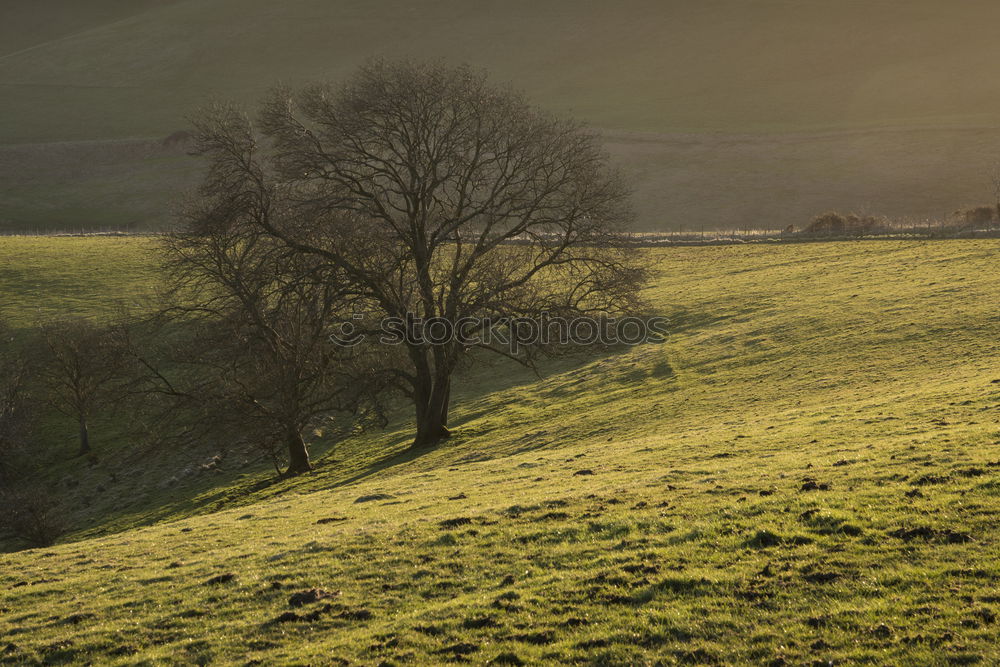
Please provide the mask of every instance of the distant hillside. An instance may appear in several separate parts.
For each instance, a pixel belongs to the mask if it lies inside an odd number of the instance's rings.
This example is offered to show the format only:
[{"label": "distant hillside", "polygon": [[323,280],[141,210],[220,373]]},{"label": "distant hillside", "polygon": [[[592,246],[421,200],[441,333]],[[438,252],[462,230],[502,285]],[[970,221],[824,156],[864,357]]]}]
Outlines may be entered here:
[{"label": "distant hillside", "polygon": [[0,24],[0,57],[36,47],[58,39],[130,17],[177,0],[90,0],[84,3],[77,0],[5,0],[1,8],[3,20]]},{"label": "distant hillside", "polygon": [[[943,216],[963,205],[991,202],[990,169],[1000,153],[1000,128],[918,128],[787,134],[645,133],[605,131],[605,144],[616,164],[627,174],[634,186],[639,230],[782,228],[790,224],[803,226],[816,214],[830,209],[888,214],[918,219]],[[95,141],[0,146],[0,229],[46,229],[67,231],[111,227],[134,229],[160,228],[172,224],[179,199],[198,182],[199,161],[187,155],[183,146],[168,147],[160,139]]]},{"label": "distant hillside", "polygon": [[[913,156],[906,176],[885,182],[865,164],[886,158],[851,139],[808,145],[814,132],[933,128],[937,131],[1000,127],[1000,83],[991,72],[1000,55],[996,29],[1000,8],[995,2],[763,0],[629,0],[614,3],[547,0],[401,2],[397,0],[160,0],[87,2],[5,0],[0,33],[0,145],[164,137],[185,126],[185,117],[214,96],[250,101],[273,83],[342,78],[370,56],[437,58],[489,68],[498,80],[511,82],[544,106],[613,132],[643,132],[647,137],[640,164],[632,153],[611,147],[627,169],[637,172],[643,227],[790,224],[833,204],[825,178],[809,179],[813,171],[845,178],[846,207],[881,194],[909,203],[932,188],[940,193],[933,204],[887,207],[897,215],[940,215],[950,207],[988,196],[988,189],[970,181],[983,169],[961,153],[941,166],[940,136],[888,134],[889,153]],[[13,179],[0,181],[0,227],[56,224],[53,219],[75,219],[78,201],[63,194],[67,185],[41,174],[27,186]],[[713,134],[805,134],[803,149],[789,162],[728,154]],[[97,186],[94,207],[111,221],[136,220],[159,225],[163,217],[130,197],[105,196]],[[682,202],[703,200],[727,189],[729,199],[713,214]],[[689,161],[684,145],[701,145],[705,156]],[[165,173],[162,191],[174,187],[176,179]],[[135,170],[123,156],[123,174]],[[992,151],[994,135],[980,150]]]},{"label": "distant hillside", "polygon": [[[85,4],[93,17],[104,16],[109,22],[0,58],[0,111],[5,120],[0,138],[4,143],[162,135],[181,124],[183,115],[214,93],[247,99],[279,79],[293,82],[322,77],[339,78],[373,55],[443,58],[484,66],[528,91],[540,103],[604,127],[648,131],[693,130],[785,130],[866,125],[982,122],[1000,120],[1000,84],[991,74],[1000,54],[996,30],[1000,7],[993,2],[851,0],[834,3],[818,0],[626,0],[622,2],[580,2],[576,0],[438,1],[417,3],[389,0],[302,0],[280,3],[263,0],[194,0],[139,3],[147,10],[123,19],[110,9],[126,4],[102,0]],[[26,20],[38,12],[36,1],[6,0],[28,32],[49,30]]]}]

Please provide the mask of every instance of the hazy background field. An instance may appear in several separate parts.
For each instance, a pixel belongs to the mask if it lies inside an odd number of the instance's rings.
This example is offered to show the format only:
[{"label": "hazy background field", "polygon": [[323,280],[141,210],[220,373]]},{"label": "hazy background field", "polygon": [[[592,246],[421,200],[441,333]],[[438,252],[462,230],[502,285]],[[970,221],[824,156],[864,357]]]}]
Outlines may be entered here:
[{"label": "hazy background field", "polygon": [[572,114],[606,133],[611,154],[635,180],[640,229],[773,227],[804,223],[814,214],[833,207],[920,218],[943,216],[960,206],[992,200],[989,172],[1000,145],[1000,81],[992,70],[1000,55],[997,27],[1000,8],[995,2],[762,0],[503,1],[292,0],[278,4],[264,0],[4,0],[0,18],[0,229],[130,226],[149,228],[169,222],[171,202],[196,180],[196,166],[182,146],[163,147],[164,138],[185,127],[185,116],[213,97],[250,101],[278,80],[293,83],[345,76],[371,56],[438,58],[484,66],[553,111]]}]

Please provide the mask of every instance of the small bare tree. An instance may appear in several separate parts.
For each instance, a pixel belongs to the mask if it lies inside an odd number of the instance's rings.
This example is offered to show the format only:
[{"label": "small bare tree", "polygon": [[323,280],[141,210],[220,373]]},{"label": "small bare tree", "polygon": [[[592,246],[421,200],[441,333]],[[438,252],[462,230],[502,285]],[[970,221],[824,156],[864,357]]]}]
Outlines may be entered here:
[{"label": "small bare tree", "polygon": [[0,532],[6,533],[25,542],[34,548],[52,545],[65,531],[65,520],[56,501],[37,486],[24,483],[14,485],[0,486]]},{"label": "small bare tree", "polygon": [[381,374],[371,348],[340,347],[331,341],[331,334],[354,309],[358,291],[317,258],[296,253],[264,231],[258,220],[283,217],[281,193],[252,188],[219,169],[212,173],[201,197],[188,210],[184,230],[167,238],[166,255],[174,293],[168,315],[189,334],[181,339],[186,345],[174,347],[172,367],[188,370],[179,381],[170,382],[160,373],[153,386],[183,400],[179,412],[189,420],[218,427],[225,424],[226,438],[267,446],[272,442],[283,443],[288,459],[287,475],[312,470],[306,435],[333,413],[358,414],[377,407]]},{"label": "small bare tree", "polygon": [[[609,168],[596,136],[575,123],[557,119],[528,105],[519,94],[491,85],[484,74],[464,67],[375,62],[361,69],[345,86],[315,85],[296,92],[279,88],[262,104],[259,131],[237,109],[222,107],[206,113],[198,122],[199,142],[211,163],[207,192],[241,191],[260,201],[273,201],[276,195],[287,203],[284,216],[260,215],[253,222],[260,231],[302,256],[315,258],[356,291],[358,300],[382,316],[456,322],[548,313],[613,313],[633,310],[646,274],[639,256],[628,248],[621,233],[630,218],[627,187]],[[410,338],[395,372],[401,388],[415,402],[417,447],[446,438],[452,376],[470,346],[456,339],[439,345]],[[478,341],[475,345],[505,354],[503,349]]]},{"label": "small bare tree", "polygon": [[126,358],[123,350],[109,328],[83,318],[63,318],[40,325],[43,358],[38,365],[38,372],[44,382],[47,400],[55,409],[74,420],[78,427],[80,455],[91,453],[90,426],[92,418],[102,409],[113,405],[116,385]]},{"label": "small bare tree", "polygon": [[0,534],[6,534],[24,541],[31,546],[46,546],[53,543],[63,531],[63,524],[54,500],[25,478],[33,459],[28,447],[33,419],[28,392],[28,379],[31,366],[26,356],[23,342],[16,339],[13,331],[0,316]]},{"label": "small bare tree", "polygon": [[16,456],[24,451],[30,425],[29,405],[27,397],[27,387],[28,365],[22,353],[16,348],[13,333],[0,315],[0,489],[13,477]]}]

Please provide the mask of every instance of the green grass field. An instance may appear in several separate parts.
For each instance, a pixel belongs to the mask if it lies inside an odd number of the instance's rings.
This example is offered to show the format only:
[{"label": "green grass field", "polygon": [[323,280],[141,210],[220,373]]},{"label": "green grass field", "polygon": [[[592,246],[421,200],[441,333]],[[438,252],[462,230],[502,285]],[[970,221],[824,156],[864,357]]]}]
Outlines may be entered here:
[{"label": "green grass field", "polygon": [[[96,441],[102,463],[80,471],[70,438],[53,437],[44,454],[75,530],[57,547],[0,555],[0,662],[66,664],[339,664],[481,663],[690,664],[996,664],[1000,599],[997,513],[1000,508],[1000,285],[996,280],[997,241],[938,241],[707,247],[656,251],[657,276],[648,298],[673,324],[668,342],[548,363],[538,376],[502,364],[463,376],[456,388],[453,440],[418,457],[404,453],[412,426],[402,411],[386,430],[337,442],[317,438],[317,472],[291,481],[275,481],[265,465],[225,458],[221,471],[165,482],[192,462],[215,452],[139,452],[108,430]],[[14,320],[29,325],[37,309],[104,314],[112,297],[134,298],[157,283],[147,264],[152,242],[97,239],[1,239],[0,291]],[[331,595],[299,607],[289,606],[291,595],[315,587]]]},{"label": "green grass field", "polygon": [[169,207],[193,180],[191,162],[157,149],[164,138],[187,125],[187,116],[214,98],[251,102],[273,84],[344,78],[371,56],[408,57],[480,65],[554,112],[571,115],[609,134],[609,151],[636,182],[641,229],[800,226],[825,209],[872,209],[892,216],[939,217],[963,205],[988,203],[993,195],[988,176],[1000,144],[1000,91],[992,72],[1000,50],[994,27],[1000,11],[991,1],[785,0],[632,0],[610,3],[561,0],[492,2],[368,0],[300,0],[278,4],[264,0],[92,0],[84,6],[64,0],[6,0],[0,32],[0,229],[130,226],[160,228],[170,222]]}]

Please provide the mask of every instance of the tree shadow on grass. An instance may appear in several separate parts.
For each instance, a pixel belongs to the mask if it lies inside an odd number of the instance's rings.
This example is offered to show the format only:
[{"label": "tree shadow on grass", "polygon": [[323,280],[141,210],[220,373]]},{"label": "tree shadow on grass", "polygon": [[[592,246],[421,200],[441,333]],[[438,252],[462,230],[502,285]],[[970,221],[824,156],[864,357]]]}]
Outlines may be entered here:
[{"label": "tree shadow on grass", "polygon": [[[135,527],[252,504],[293,490],[306,491],[340,489],[354,485],[392,468],[408,464],[443,448],[460,448],[464,442],[484,435],[483,431],[463,431],[464,427],[490,415],[495,406],[479,404],[493,394],[515,392],[544,380],[577,373],[591,364],[600,373],[600,363],[614,359],[637,348],[622,346],[562,355],[542,360],[535,370],[498,357],[463,371],[457,376],[453,395],[455,435],[433,446],[415,449],[410,447],[413,426],[410,406],[400,401],[393,408],[384,436],[352,438],[349,449],[341,449],[345,441],[328,438],[312,444],[316,472],[297,478],[286,478],[275,473],[267,461],[240,468],[224,469],[219,473],[200,475],[172,488],[154,491],[148,501],[117,505],[114,510],[97,512],[89,518],[104,526],[104,530],[85,532],[85,537],[131,529]],[[669,334],[690,333],[717,326],[722,322],[745,314],[754,308],[725,299],[710,304],[704,309],[671,309]],[[548,447],[552,444],[552,436],[525,439],[516,447],[495,452],[469,451],[465,458],[450,462],[454,465],[507,456]],[[640,381],[645,377],[665,379],[673,378],[674,370],[669,359],[664,356],[650,366],[620,373],[622,381],[629,379],[629,372],[637,375],[629,381]],[[157,472],[144,470],[145,483],[156,484],[155,474],[168,475],[170,470],[182,466],[166,456],[156,463]],[[561,387],[548,389],[553,397],[581,391],[571,382]],[[188,460],[210,451],[186,453]],[[602,435],[610,426],[590,435]]]},{"label": "tree shadow on grass", "polygon": [[[408,412],[413,409],[408,404],[400,404],[393,412],[387,431],[397,430],[400,434],[384,444],[385,455],[373,461],[370,453],[358,448],[345,459],[333,460],[328,458],[335,449],[335,445],[317,457],[319,474],[333,476],[339,473],[333,466],[348,463],[350,459],[368,460],[361,465],[350,466],[354,471],[328,484],[319,485],[316,490],[333,490],[353,485],[391,468],[411,463],[427,455],[445,448],[458,448],[466,441],[484,436],[484,431],[466,431],[468,425],[492,414],[497,408],[493,405],[476,405],[491,395],[514,392],[550,378],[578,373],[589,366],[603,362],[614,363],[615,359],[638,349],[632,346],[618,346],[558,355],[541,360],[534,369],[500,357],[489,357],[479,364],[458,374],[453,391],[453,436],[436,444],[414,449],[409,446],[414,426]],[[710,327],[753,310],[744,304],[734,312],[737,302],[726,300],[705,311],[690,309],[676,311],[670,317],[670,332],[691,332]],[[488,460],[546,448],[552,444],[552,438],[540,437],[523,442],[521,446],[495,453],[471,451],[463,458],[450,462],[455,465]],[[619,372],[619,381],[640,381],[650,378],[665,380],[675,377],[675,371],[670,359],[665,356],[645,367]],[[578,392],[571,383],[564,387],[545,389],[546,395],[553,398]],[[610,427],[595,430],[591,435],[602,436],[614,429]],[[648,343],[638,347],[659,345],[663,343]]]}]

